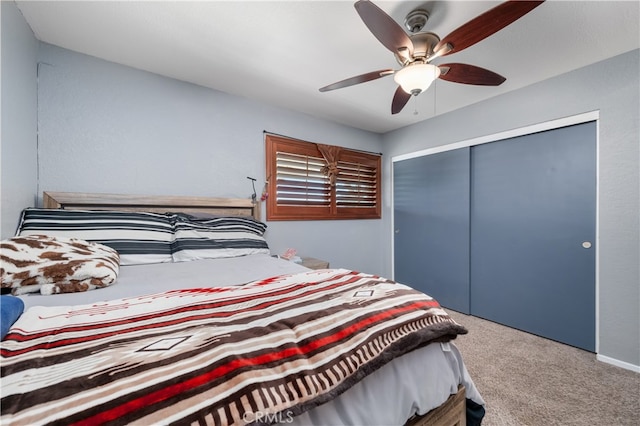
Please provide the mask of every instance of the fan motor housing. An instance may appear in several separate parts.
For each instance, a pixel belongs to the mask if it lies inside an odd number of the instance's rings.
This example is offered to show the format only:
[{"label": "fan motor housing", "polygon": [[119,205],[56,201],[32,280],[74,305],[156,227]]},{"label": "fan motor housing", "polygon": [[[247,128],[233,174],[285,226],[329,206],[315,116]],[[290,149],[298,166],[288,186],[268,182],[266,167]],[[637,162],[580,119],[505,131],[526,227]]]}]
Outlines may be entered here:
[{"label": "fan motor housing", "polygon": [[433,55],[435,46],[440,42],[440,38],[435,33],[429,32],[421,32],[410,35],[413,45],[413,56],[411,60],[408,60],[398,54],[395,54],[396,59],[401,65],[405,65],[410,62],[420,61],[423,62],[428,60]]}]

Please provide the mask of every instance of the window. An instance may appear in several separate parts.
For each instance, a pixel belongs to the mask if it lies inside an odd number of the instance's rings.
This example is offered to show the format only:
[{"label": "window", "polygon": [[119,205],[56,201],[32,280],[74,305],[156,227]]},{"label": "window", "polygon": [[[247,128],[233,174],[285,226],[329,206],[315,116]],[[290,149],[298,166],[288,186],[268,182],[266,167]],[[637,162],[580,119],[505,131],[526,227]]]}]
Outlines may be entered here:
[{"label": "window", "polygon": [[323,145],[267,134],[266,139],[266,166],[268,183],[267,220],[312,220],[335,219],[377,219],[381,217],[380,155],[357,151],[335,146]]}]

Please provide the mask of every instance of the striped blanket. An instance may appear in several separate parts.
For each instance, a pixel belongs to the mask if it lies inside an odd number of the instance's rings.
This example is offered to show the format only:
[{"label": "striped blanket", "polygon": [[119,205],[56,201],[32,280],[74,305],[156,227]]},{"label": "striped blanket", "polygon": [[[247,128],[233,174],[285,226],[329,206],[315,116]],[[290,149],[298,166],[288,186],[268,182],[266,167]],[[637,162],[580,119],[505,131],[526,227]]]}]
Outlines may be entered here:
[{"label": "striped blanket", "polygon": [[430,342],[449,340],[467,332],[443,311],[435,300],[406,286],[372,275],[335,268],[280,276],[235,287],[178,290],[91,305],[31,308],[16,322],[0,346],[2,391],[0,424],[19,424],[196,424],[237,425],[283,421],[336,397],[358,381],[394,358]]}]

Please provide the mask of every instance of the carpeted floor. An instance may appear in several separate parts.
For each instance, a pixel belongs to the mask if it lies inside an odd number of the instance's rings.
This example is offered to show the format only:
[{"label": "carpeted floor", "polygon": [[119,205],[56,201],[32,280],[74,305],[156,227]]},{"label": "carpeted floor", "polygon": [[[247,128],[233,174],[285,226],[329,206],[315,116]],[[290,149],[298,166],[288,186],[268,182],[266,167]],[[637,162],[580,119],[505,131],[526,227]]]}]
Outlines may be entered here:
[{"label": "carpeted floor", "polygon": [[469,330],[469,334],[458,337],[455,342],[460,349],[471,376],[487,404],[487,414],[483,422],[483,426],[511,426],[592,425],[597,426],[640,425],[640,374],[597,361],[595,354],[478,318],[448,310],[452,317]]}]

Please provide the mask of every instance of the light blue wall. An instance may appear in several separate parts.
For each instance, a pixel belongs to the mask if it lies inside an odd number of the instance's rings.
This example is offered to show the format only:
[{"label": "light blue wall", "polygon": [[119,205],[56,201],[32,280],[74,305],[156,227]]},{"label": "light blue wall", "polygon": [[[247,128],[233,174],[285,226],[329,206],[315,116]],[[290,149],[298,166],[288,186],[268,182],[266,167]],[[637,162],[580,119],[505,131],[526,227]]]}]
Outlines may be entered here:
[{"label": "light blue wall", "polygon": [[[599,354],[640,368],[640,211],[639,207],[640,189],[640,81],[640,51],[637,50],[545,81],[391,133],[384,135],[384,174],[391,177],[392,158],[398,155],[463,141],[593,111],[599,111],[598,157],[599,165],[599,218],[598,263],[597,278],[599,286],[598,300]],[[389,260],[382,274],[391,276],[392,225],[391,220],[390,179],[386,179],[383,191],[386,195],[383,213],[385,224],[384,258]],[[438,80],[437,84],[449,84]]]},{"label": "light blue wall", "polygon": [[0,1],[1,25],[1,129],[0,136],[1,140],[0,157],[1,168],[0,177],[1,207],[0,239],[13,236],[20,213],[23,208],[34,204],[37,178],[37,122],[36,109],[37,51],[38,42],[13,1]]},{"label": "light blue wall", "polygon": [[[40,182],[37,194],[48,191],[108,192],[112,193],[249,197],[253,190],[247,176],[257,177],[256,188],[259,195],[265,179],[264,130],[305,140],[379,152],[382,148],[380,135],[317,119],[300,113],[271,106],[187,83],[141,71],[43,43],[40,47],[39,60],[47,64],[40,67],[38,98],[39,126]],[[267,238],[273,253],[281,253],[288,247],[296,248],[301,255],[324,258],[334,266],[379,273],[383,262],[379,238],[382,228],[382,220],[356,221],[268,222]]]}]

